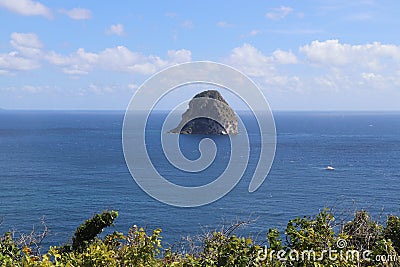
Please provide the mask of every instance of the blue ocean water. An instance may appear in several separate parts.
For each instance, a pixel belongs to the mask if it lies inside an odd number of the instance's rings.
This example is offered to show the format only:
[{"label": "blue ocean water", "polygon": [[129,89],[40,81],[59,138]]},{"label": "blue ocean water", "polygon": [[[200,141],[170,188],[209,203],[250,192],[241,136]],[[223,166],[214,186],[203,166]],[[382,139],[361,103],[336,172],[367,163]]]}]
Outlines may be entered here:
[{"label": "blue ocean water", "polygon": [[[162,227],[164,240],[171,243],[176,242],[182,236],[199,234],[205,226],[213,229],[222,224],[238,220],[257,219],[245,231],[262,239],[271,227],[284,228],[288,220],[297,216],[312,215],[327,205],[339,211],[365,208],[377,216],[381,213],[398,213],[400,206],[400,173],[399,169],[400,147],[400,112],[276,112],[277,142],[276,156],[269,175],[262,186],[254,193],[248,193],[248,187],[260,150],[260,139],[254,118],[248,112],[240,114],[249,132],[251,147],[250,162],[244,176],[235,188],[223,198],[211,204],[196,208],[177,208],[158,202],[142,191],[132,178],[126,166],[122,150],[121,137],[124,112],[120,111],[0,111],[0,216],[4,216],[0,233],[13,228],[18,232],[29,232],[33,226],[39,227],[43,215],[50,231],[45,245],[59,245],[70,239],[77,226],[92,215],[105,209],[117,209],[120,215],[111,231],[117,230],[125,232],[134,224],[152,229]],[[193,186],[207,183],[220,174],[229,159],[229,141],[223,137],[214,137],[218,149],[217,160],[209,169],[188,179],[187,173],[173,171],[160,150],[160,135],[159,126],[165,117],[165,113],[153,113],[148,126],[146,140],[150,156],[160,172],[173,182]],[[187,158],[199,157],[198,144],[203,136],[183,136],[182,149]],[[336,171],[325,171],[325,167],[332,164]]]}]

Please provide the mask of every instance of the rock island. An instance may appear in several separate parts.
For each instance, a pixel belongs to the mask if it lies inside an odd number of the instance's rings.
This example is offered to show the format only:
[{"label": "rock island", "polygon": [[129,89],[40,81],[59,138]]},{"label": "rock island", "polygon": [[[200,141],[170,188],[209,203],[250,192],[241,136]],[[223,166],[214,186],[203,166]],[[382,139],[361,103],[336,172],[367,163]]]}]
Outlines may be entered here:
[{"label": "rock island", "polygon": [[238,134],[238,119],[235,113],[222,96],[217,90],[207,90],[195,95],[189,103],[189,107],[182,115],[182,119],[178,126],[170,131],[171,133],[188,134],[206,134],[215,135]]}]

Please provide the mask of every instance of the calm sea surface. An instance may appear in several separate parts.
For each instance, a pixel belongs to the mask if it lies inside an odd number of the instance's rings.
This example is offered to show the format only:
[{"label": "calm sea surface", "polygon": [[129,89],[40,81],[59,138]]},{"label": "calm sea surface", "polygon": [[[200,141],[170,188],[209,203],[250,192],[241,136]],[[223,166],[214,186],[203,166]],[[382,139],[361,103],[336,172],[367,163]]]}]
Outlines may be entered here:
[{"label": "calm sea surface", "polygon": [[[249,193],[247,189],[257,162],[260,146],[260,141],[254,118],[246,113],[240,114],[249,132],[251,147],[250,162],[243,178],[231,192],[217,202],[198,208],[177,208],[158,202],[142,191],[132,178],[126,166],[122,150],[121,135],[124,112],[120,111],[0,111],[0,216],[4,216],[0,233],[12,228],[19,232],[26,232],[39,225],[43,215],[50,231],[46,244],[59,245],[70,239],[77,226],[90,216],[105,209],[116,209],[121,213],[115,224],[109,231],[126,231],[134,224],[152,229],[161,227],[165,242],[176,242],[182,236],[198,234],[205,227],[215,228],[219,225],[237,220],[258,219],[244,231],[263,238],[271,227],[284,228],[288,220],[297,216],[313,215],[326,206],[335,207],[338,212],[349,209],[366,208],[377,216],[382,212],[399,214],[400,202],[400,113],[354,112],[278,112],[274,114],[277,128],[277,147],[275,159],[270,173],[262,186],[255,193]],[[189,177],[187,173],[176,171],[168,164],[160,149],[160,126],[166,115],[162,113],[153,113],[147,129],[146,141],[150,157],[161,174],[177,184],[196,186],[210,182],[224,170],[229,156],[230,140],[222,136],[214,138],[218,148],[217,159],[211,167],[203,172]],[[184,136],[181,142],[183,153],[189,158],[194,159],[199,156],[198,146],[201,136]],[[332,164],[336,171],[325,171],[325,167]]]}]

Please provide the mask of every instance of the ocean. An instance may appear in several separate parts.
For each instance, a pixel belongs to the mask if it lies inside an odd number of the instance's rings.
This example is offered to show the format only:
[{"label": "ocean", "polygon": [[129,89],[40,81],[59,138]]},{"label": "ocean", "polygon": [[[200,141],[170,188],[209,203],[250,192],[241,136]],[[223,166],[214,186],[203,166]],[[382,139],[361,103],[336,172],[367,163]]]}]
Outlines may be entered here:
[{"label": "ocean", "polygon": [[[218,201],[196,208],[182,208],[169,206],[154,199],[141,190],[132,178],[126,165],[122,149],[122,127],[124,111],[12,111],[0,110],[0,215],[3,219],[0,228],[1,233],[13,229],[16,233],[29,232],[33,227],[39,231],[43,217],[50,231],[43,245],[60,245],[71,240],[74,231],[84,220],[105,209],[119,210],[119,216],[115,224],[106,233],[116,231],[126,232],[133,224],[151,229],[163,228],[162,236],[165,243],[175,243],[182,237],[199,234],[203,231],[216,229],[225,224],[243,220],[254,220],[242,232],[261,240],[265,238],[269,228],[284,229],[288,220],[298,216],[313,215],[325,207],[332,207],[337,214],[351,214],[355,209],[366,208],[375,218],[390,213],[398,214],[400,206],[400,112],[274,112],[277,135],[276,155],[268,177],[257,191],[249,194],[248,187],[260,152],[260,139],[254,119],[249,113],[239,113],[249,132],[251,149],[249,163],[243,177],[234,189]],[[229,156],[229,139],[222,137],[213,138],[218,147],[217,159],[210,168],[193,176],[173,170],[160,149],[160,125],[167,114],[155,111],[149,123],[146,138],[149,154],[158,170],[170,180],[178,184],[193,186],[209,183],[222,172]],[[183,136],[183,154],[192,160],[199,156],[198,145],[203,136]],[[334,165],[335,171],[324,170],[329,165]]]}]

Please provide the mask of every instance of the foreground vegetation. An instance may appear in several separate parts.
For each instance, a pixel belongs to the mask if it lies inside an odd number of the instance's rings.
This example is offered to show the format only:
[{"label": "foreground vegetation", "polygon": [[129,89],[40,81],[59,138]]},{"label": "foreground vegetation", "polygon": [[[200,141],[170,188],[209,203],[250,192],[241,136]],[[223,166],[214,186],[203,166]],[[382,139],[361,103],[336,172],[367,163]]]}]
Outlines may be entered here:
[{"label": "foreground vegetation", "polygon": [[265,241],[257,242],[249,237],[243,237],[235,235],[237,228],[242,224],[236,224],[218,231],[205,233],[198,239],[187,238],[185,244],[177,249],[173,246],[163,247],[161,240],[161,229],[157,229],[149,233],[144,229],[134,225],[127,234],[116,232],[106,235],[102,239],[98,236],[104,228],[112,225],[119,213],[115,211],[105,211],[96,215],[79,226],[75,232],[71,243],[58,247],[52,247],[45,253],[40,253],[40,244],[46,233],[38,234],[33,233],[15,238],[11,232],[5,233],[0,239],[0,260],[1,266],[400,266],[400,217],[392,215],[387,216],[383,223],[373,220],[367,212],[362,210],[356,211],[350,221],[337,221],[331,211],[326,209],[311,217],[296,218],[289,221],[285,230],[281,232],[277,229],[269,229]]}]

